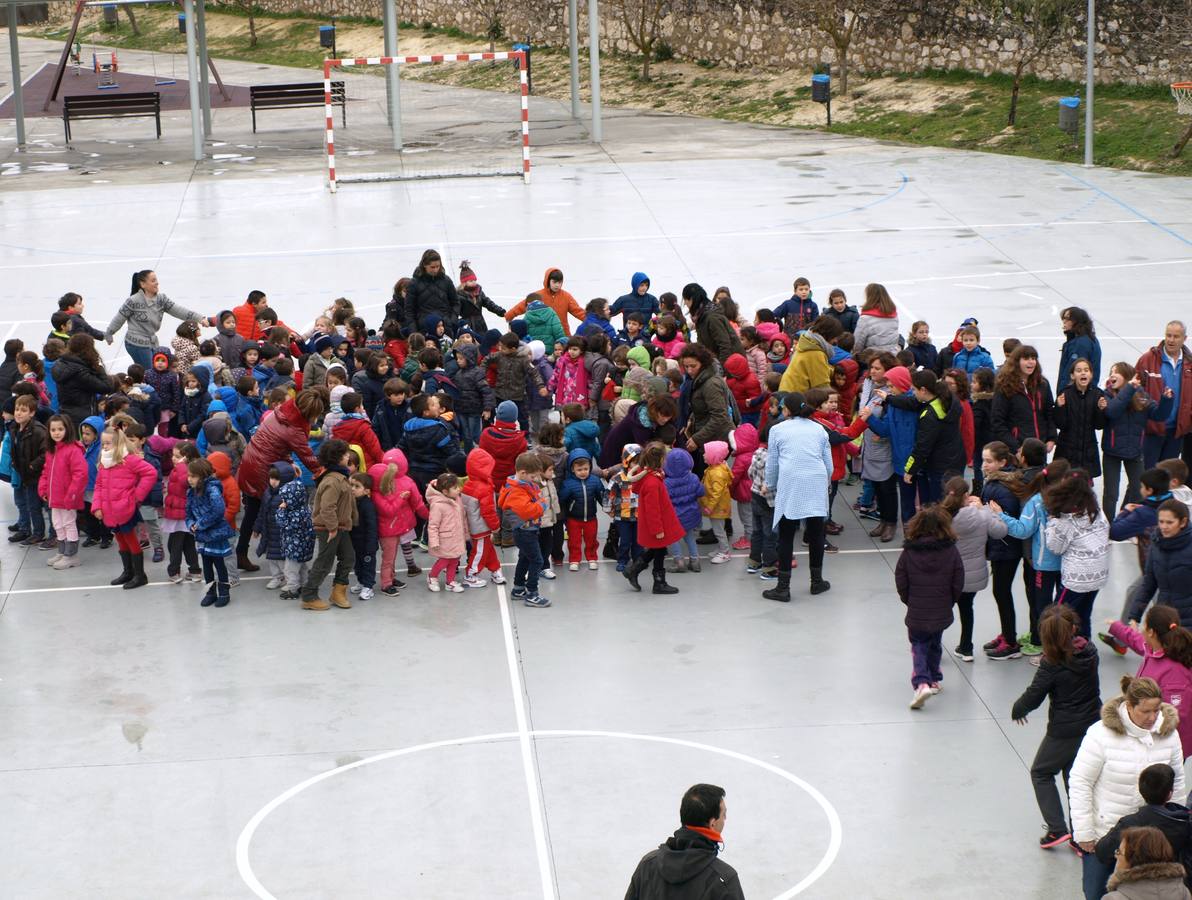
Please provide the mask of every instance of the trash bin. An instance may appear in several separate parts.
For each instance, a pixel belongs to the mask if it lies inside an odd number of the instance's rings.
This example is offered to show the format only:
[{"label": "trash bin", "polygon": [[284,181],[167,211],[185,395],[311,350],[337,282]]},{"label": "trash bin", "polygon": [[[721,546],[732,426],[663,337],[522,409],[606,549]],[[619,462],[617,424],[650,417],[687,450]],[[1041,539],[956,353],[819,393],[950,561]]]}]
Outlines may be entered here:
[{"label": "trash bin", "polygon": [[1081,102],[1079,97],[1064,97],[1059,100],[1059,128],[1063,131],[1070,134],[1076,134],[1079,126],[1079,107]]},{"label": "trash bin", "polygon": [[115,4],[105,4],[102,8],[104,25],[118,25],[118,11]]},{"label": "trash bin", "polygon": [[186,34],[186,18],[185,14],[180,14],[177,16],[178,22],[178,29],[180,34]]},{"label": "trash bin", "polygon": [[335,25],[321,25],[319,28],[319,39],[320,47],[329,49],[335,46]]},{"label": "trash bin", "polygon": [[830,76],[826,74],[818,74],[812,76],[811,88],[813,101],[819,103],[827,103],[830,98]]}]

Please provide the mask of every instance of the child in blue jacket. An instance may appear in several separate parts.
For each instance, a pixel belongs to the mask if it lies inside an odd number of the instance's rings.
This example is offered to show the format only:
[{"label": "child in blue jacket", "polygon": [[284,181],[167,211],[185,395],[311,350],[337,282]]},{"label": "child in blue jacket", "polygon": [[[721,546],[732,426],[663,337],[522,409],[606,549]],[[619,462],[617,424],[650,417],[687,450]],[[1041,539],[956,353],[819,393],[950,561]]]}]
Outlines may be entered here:
[{"label": "child in blue jacket", "polygon": [[1143,440],[1148,421],[1166,421],[1174,401],[1171,389],[1167,389],[1158,404],[1142,389],[1133,365],[1119,361],[1112,366],[1106,388],[1107,405],[1104,411],[1104,426],[1101,440],[1103,480],[1102,509],[1111,520],[1115,516],[1120,492],[1120,476],[1122,468],[1126,471],[1127,483],[1124,502],[1129,505],[1140,501],[1139,485],[1144,466],[1143,455]]},{"label": "child in blue jacket", "polygon": [[593,456],[587,449],[577,448],[569,453],[567,461],[568,470],[559,491],[559,498],[567,524],[569,571],[578,571],[582,550],[591,571],[598,568],[597,513],[604,502],[607,491],[599,476],[594,473]]},{"label": "child in blue jacket", "polygon": [[951,361],[951,367],[964,370],[970,377],[978,368],[985,368],[996,369],[991,354],[984,347],[980,346],[980,331],[976,325],[970,324],[961,329],[959,336],[962,348],[954,354]]},{"label": "child in blue jacket", "polygon": [[230,583],[225,559],[232,551],[230,540],[235,534],[225,517],[225,506],[221,484],[208,460],[200,458],[187,463],[188,483],[186,518],[187,526],[195,536],[197,547],[202,560],[203,574],[209,589],[199,605],[223,607],[230,602]]}]

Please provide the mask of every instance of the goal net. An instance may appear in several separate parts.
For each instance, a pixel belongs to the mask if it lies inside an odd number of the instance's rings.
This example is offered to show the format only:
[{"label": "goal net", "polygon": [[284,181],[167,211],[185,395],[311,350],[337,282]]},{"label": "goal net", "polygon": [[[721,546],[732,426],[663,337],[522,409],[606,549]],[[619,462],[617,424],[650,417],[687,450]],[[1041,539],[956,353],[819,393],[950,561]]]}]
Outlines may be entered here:
[{"label": "goal net", "polygon": [[[329,188],[333,193],[341,183],[456,177],[516,175],[529,182],[528,84],[524,51],[397,57],[330,59],[324,62],[326,150]],[[434,66],[436,71],[419,70],[417,80],[405,72],[414,66]],[[455,72],[442,71],[438,67],[455,67]]]}]

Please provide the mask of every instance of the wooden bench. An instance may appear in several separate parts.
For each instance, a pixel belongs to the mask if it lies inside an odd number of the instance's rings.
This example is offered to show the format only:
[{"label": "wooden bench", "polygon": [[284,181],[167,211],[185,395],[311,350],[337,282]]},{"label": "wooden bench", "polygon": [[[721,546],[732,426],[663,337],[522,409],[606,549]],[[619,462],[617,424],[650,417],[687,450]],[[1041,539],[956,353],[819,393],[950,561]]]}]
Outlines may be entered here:
[{"label": "wooden bench", "polygon": [[[323,82],[275,84],[250,86],[250,102],[253,132],[257,131],[256,116],[258,109],[271,109],[321,107],[325,107],[325,91]],[[331,86],[331,103],[340,105],[344,127],[346,127],[346,93],[344,81],[332,81]]]},{"label": "wooden bench", "polygon": [[120,94],[88,95],[64,96],[63,101],[63,117],[66,142],[71,141],[71,120],[101,119],[131,117],[154,117],[156,124],[157,139],[161,137],[160,92],[136,92]]}]

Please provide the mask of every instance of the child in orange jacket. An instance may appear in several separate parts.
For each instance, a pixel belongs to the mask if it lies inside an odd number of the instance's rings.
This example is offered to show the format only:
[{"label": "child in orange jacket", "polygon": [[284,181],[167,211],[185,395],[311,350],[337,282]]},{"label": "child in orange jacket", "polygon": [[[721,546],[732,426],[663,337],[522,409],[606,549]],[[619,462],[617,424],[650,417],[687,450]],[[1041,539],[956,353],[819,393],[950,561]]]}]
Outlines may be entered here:
[{"label": "child in orange jacket", "polygon": [[543,567],[539,539],[540,522],[544,511],[544,500],[539,486],[544,470],[542,457],[537,452],[525,452],[516,458],[514,474],[507,479],[499,494],[498,505],[503,515],[503,524],[508,524],[519,552],[511,598],[515,600],[521,599],[528,607],[543,608],[552,605],[549,599],[538,594],[539,574]]}]

